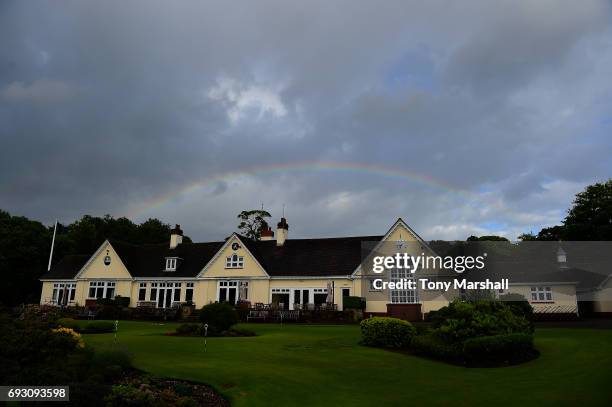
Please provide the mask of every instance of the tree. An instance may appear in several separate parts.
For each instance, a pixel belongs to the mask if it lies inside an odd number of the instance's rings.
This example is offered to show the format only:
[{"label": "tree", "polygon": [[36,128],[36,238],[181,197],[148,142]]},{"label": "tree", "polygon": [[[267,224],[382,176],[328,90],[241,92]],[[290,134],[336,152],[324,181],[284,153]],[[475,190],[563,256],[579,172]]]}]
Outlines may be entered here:
[{"label": "tree", "polygon": [[600,241],[605,241],[612,240],[612,178],[607,181],[587,186],[584,191],[577,194],[573,202],[572,207],[568,210],[568,214],[560,225],[544,228],[535,236],[531,233],[518,236],[522,240],[555,241],[560,240],[573,241],[587,241],[591,240]]},{"label": "tree", "polygon": [[238,226],[239,233],[240,233],[246,237],[255,240],[259,240],[261,236],[261,232],[263,227],[267,225],[265,218],[271,217],[270,213],[262,209],[263,210],[253,210],[243,211],[237,216],[241,221]]},{"label": "tree", "polygon": [[[47,227],[41,223],[24,217],[12,216],[7,212],[0,210],[0,276],[3,280],[0,290],[0,303],[10,306],[25,302],[39,302],[41,286],[38,279],[46,272],[54,226]],[[58,224],[52,263],[56,263],[68,254],[93,254],[105,239],[113,239],[134,244],[168,243],[170,239],[170,226],[157,219],[150,219],[138,225],[124,217],[116,219],[109,215],[102,217],[85,216],[67,226]],[[183,243],[191,243],[189,237],[183,236]]]},{"label": "tree", "polygon": [[566,240],[612,240],[612,179],[610,179],[604,183],[598,183],[587,186],[584,191],[577,194],[572,207],[569,211],[563,223]]},{"label": "tree", "polygon": [[478,237],[471,235],[473,236],[468,237],[466,241],[503,241],[508,242],[508,239],[504,237],[500,236],[492,235],[487,235]]}]

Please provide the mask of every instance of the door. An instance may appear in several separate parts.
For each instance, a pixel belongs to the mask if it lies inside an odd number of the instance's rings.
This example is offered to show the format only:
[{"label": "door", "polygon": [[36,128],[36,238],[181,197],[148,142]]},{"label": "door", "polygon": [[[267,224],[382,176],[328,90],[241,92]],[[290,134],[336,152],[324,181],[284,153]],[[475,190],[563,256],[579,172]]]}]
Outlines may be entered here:
[{"label": "door", "polygon": [[166,290],[162,288],[163,289],[159,289],[158,296],[158,308],[163,308],[164,306],[164,299]]},{"label": "door", "polygon": [[346,297],[350,296],[350,288],[342,288],[342,309],[344,309],[344,301],[345,297]]},{"label": "door", "polygon": [[169,308],[171,307],[172,297],[172,288],[167,288],[165,291],[165,308]]}]

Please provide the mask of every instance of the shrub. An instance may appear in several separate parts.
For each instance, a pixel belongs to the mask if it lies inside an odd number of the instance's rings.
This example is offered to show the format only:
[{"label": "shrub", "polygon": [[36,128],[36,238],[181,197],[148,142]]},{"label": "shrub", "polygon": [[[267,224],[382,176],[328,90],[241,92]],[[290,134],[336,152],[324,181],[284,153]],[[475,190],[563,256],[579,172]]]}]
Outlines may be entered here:
[{"label": "shrub", "polygon": [[176,334],[180,335],[189,336],[199,336],[202,329],[200,324],[190,323],[183,323],[176,328]]},{"label": "shrub", "polygon": [[115,327],[114,322],[108,321],[94,321],[86,323],[82,330],[83,333],[91,334],[100,333],[106,333],[115,332]]},{"label": "shrub", "polygon": [[458,362],[470,365],[497,365],[513,363],[530,359],[538,353],[533,346],[533,325],[525,318],[523,310],[499,301],[483,301],[469,302],[457,300],[435,312],[429,314],[432,328],[430,333],[413,338],[411,346],[415,353],[436,358]]},{"label": "shrub", "polygon": [[116,306],[123,307],[129,307],[130,301],[130,297],[128,297],[116,296],[114,299],[114,303]]},{"label": "shrub", "polygon": [[516,315],[525,317],[529,321],[533,321],[533,308],[529,302],[526,298],[519,294],[511,293],[500,295],[499,300],[504,302],[505,305]]},{"label": "shrub", "polygon": [[450,360],[454,360],[460,357],[460,351],[456,345],[446,343],[440,337],[429,334],[427,335],[421,335],[413,337],[410,346],[414,352],[420,355],[438,359]]},{"label": "shrub", "polygon": [[511,364],[531,359],[536,353],[533,346],[533,335],[524,333],[516,333],[512,334],[489,336],[467,339],[463,344],[463,356],[467,364],[472,365],[488,365]]},{"label": "shrub", "polygon": [[231,337],[241,337],[256,336],[255,332],[252,331],[247,329],[241,328],[232,328],[224,332],[224,336]]},{"label": "shrub", "polygon": [[209,324],[209,333],[216,331],[220,332],[228,330],[233,325],[239,321],[237,312],[229,303],[212,303],[203,307],[200,314],[200,319],[203,324]]},{"label": "shrub", "polygon": [[383,317],[374,317],[362,321],[360,325],[364,345],[392,348],[403,348],[408,346],[412,338],[417,331],[409,322],[395,318]]},{"label": "shrub", "polygon": [[448,343],[458,343],[470,338],[515,333],[532,333],[533,327],[527,319],[512,312],[510,308],[501,302],[495,301],[468,302],[457,300],[442,308],[431,317],[433,334],[442,338]]},{"label": "shrub", "polygon": [[57,325],[61,327],[68,328],[69,328],[79,333],[81,329],[77,321],[72,318],[61,318],[57,320]]},{"label": "shrub", "polygon": [[346,309],[356,309],[361,310],[365,309],[366,304],[366,300],[364,298],[357,296],[345,296],[342,300],[343,308]]}]

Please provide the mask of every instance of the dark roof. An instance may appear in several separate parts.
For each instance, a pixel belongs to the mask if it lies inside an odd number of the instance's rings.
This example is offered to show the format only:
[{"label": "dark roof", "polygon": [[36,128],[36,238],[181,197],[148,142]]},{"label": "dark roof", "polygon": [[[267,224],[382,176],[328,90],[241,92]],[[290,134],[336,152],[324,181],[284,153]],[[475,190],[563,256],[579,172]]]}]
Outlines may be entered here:
[{"label": "dark roof", "polygon": [[41,279],[72,279],[89,259],[92,256],[86,255],[68,255],[63,257],[59,262],[52,266],[50,270],[41,277]]},{"label": "dark roof", "polygon": [[[114,241],[109,241],[133,277],[195,277],[218,251],[225,242],[190,243],[180,244],[174,249],[170,249],[168,243],[153,245],[135,245]],[[166,257],[178,257],[179,259],[176,271],[165,271]]]},{"label": "dark roof", "polygon": [[358,237],[324,238],[312,239],[289,239],[285,241],[283,246],[276,246],[276,240],[254,242],[249,240],[243,239],[247,247],[259,261],[270,276],[303,276],[307,277],[326,276],[344,276],[352,274],[361,262],[362,258],[362,242],[373,241],[380,241],[384,236],[361,236]]},{"label": "dark roof", "polygon": [[[307,239],[294,239],[286,240],[283,246],[276,246],[276,240],[264,241],[253,241],[240,236],[245,245],[270,276],[349,276],[361,262],[362,254],[362,242],[380,241],[383,236],[362,236],[354,237]],[[113,240],[110,243],[133,277],[148,278],[170,277],[183,278],[195,277],[222,247],[225,242],[187,243],[181,244],[174,249],[170,249],[167,243],[151,245],[135,245]],[[45,275],[41,279],[73,279],[91,256],[66,256]],[[172,272],[164,271],[166,257],[179,257],[177,270]]]}]

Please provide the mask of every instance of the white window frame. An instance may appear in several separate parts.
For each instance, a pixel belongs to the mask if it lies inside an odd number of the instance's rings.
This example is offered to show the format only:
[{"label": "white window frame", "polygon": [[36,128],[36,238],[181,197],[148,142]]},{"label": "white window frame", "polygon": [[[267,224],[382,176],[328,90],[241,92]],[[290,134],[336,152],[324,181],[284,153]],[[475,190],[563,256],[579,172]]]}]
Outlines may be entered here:
[{"label": "white window frame", "polygon": [[62,303],[70,304],[75,302],[76,288],[76,283],[68,282],[53,283],[52,299],[52,303],[58,305],[62,305],[58,303],[58,299],[60,291],[66,294],[68,301],[64,301],[65,296],[62,294]]},{"label": "white window frame", "polygon": [[552,294],[552,288],[549,286],[530,286],[530,302],[554,302]]},{"label": "white window frame", "polygon": [[244,268],[244,256],[240,256],[235,253],[230,256],[227,256],[226,259],[225,268],[228,269],[237,269]]},{"label": "white window frame", "polygon": [[[147,284],[146,282],[143,282],[139,283],[138,297],[138,301],[141,302],[147,301]],[[144,291],[143,299],[139,298],[142,296],[139,294],[143,293]]]},{"label": "white window frame", "polygon": [[[116,294],[115,290],[116,284],[114,281],[90,281],[88,288],[88,299],[111,298],[115,298]],[[97,296],[98,290],[102,290],[102,297]],[[108,292],[112,290],[112,296],[107,296]],[[94,296],[91,296],[91,290],[94,289]]]},{"label": "white window frame", "polygon": [[177,265],[177,258],[175,257],[167,257],[166,260],[166,266],[165,271],[176,271]]},{"label": "white window frame", "polygon": [[[230,298],[229,294],[229,290],[236,290],[235,295],[236,303],[239,299],[239,292],[241,285],[245,285],[247,292],[247,299],[248,295],[249,286],[248,281],[240,280],[219,280],[217,286],[217,294],[216,301],[219,302],[220,300],[221,289],[227,289],[226,299]],[[230,301],[225,301],[228,302]]]},{"label": "white window frame", "polygon": [[[166,300],[167,296],[170,295],[170,308],[174,305],[181,302],[182,292],[182,282],[166,281],[158,281],[154,282],[151,282],[151,287],[146,301],[155,302],[155,308],[165,308]],[[164,306],[160,307],[158,302],[161,290],[164,290]]]},{"label": "white window frame", "polygon": [[[418,291],[416,290],[405,289],[399,290],[395,289],[393,290],[389,290],[389,301],[394,304],[418,304],[419,300]],[[414,282],[414,274],[408,269],[396,269],[390,269],[390,282],[400,282],[403,278]]]}]

